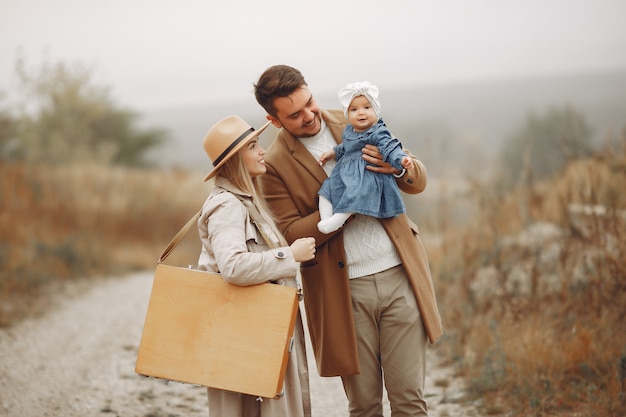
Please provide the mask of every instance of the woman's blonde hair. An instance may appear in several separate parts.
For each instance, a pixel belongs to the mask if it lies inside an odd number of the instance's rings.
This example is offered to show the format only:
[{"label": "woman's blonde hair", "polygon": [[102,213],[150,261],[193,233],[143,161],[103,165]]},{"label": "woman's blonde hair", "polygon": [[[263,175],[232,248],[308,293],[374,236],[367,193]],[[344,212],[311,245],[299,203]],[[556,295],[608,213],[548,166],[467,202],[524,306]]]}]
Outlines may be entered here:
[{"label": "woman's blonde hair", "polygon": [[[232,156],[229,160],[225,162],[219,170],[217,175],[228,179],[235,187],[244,192],[249,193],[252,197],[252,202],[255,206],[263,218],[262,220],[271,227],[273,232],[278,236],[281,245],[287,246],[286,240],[276,226],[276,221],[271,212],[263,197],[261,183],[258,176],[253,178],[246,168],[240,151]],[[270,242],[265,243],[270,244]]]}]

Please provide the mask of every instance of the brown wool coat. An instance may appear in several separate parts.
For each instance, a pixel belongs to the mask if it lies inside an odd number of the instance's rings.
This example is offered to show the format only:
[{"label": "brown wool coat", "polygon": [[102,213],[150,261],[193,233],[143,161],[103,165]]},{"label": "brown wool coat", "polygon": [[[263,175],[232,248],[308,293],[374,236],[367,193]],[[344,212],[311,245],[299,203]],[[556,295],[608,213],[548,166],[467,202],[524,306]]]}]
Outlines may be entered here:
[{"label": "brown wool coat", "polygon": [[[340,376],[360,373],[351,303],[349,282],[346,265],[342,230],[328,235],[320,233],[317,228],[319,219],[317,191],[327,176],[315,159],[303,145],[284,129],[280,129],[273,143],[268,149],[265,157],[267,172],[261,176],[265,196],[278,221],[279,228],[289,243],[300,237],[314,236],[318,245],[315,259],[301,265],[307,320],[319,374],[323,376]],[[419,237],[417,227],[405,214],[381,221],[398,252],[417,299],[424,326],[431,343],[439,339],[443,332],[426,253]],[[426,185],[426,171],[422,163],[414,158],[415,165],[398,183],[401,190],[411,194],[422,192]],[[341,143],[341,135],[346,122],[341,111],[322,111],[322,115],[337,143]]]}]

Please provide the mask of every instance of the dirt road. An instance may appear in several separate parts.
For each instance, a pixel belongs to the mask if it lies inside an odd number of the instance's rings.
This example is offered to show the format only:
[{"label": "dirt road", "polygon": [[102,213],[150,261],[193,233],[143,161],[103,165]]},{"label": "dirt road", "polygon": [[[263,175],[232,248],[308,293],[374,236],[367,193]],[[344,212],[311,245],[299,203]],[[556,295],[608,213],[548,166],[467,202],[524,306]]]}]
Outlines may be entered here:
[{"label": "dirt road", "polygon": [[[53,416],[74,417],[102,416],[143,417],[208,416],[205,388],[179,383],[166,384],[162,381],[136,375],[133,370],[152,283],[152,272],[130,275],[126,277],[67,284],[49,313],[42,317],[25,321],[10,329],[0,329],[0,416],[31,417]],[[436,417],[478,416],[474,409],[460,404],[457,400],[462,399],[462,382],[452,377],[452,369],[439,366],[434,352],[430,351],[426,390],[431,416]],[[319,378],[314,363],[310,363],[311,387],[314,417],[347,416],[347,405],[339,378]],[[387,403],[384,415],[391,415]]]}]

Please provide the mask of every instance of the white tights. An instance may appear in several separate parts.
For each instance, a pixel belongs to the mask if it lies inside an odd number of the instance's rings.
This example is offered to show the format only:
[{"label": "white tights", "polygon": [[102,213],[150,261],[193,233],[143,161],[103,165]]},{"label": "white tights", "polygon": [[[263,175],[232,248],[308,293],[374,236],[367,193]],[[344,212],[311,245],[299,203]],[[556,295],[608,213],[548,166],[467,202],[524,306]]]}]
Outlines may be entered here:
[{"label": "white tights", "polygon": [[353,213],[333,213],[333,207],[331,202],[320,195],[319,200],[319,209],[321,221],[317,225],[319,231],[325,234],[328,234],[337,230],[342,226]]}]

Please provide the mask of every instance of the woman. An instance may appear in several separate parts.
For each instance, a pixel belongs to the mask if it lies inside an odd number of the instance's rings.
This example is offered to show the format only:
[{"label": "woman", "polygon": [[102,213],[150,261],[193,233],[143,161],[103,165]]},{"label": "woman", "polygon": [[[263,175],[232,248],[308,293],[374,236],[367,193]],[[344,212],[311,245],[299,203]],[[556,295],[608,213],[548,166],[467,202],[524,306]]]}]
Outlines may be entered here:
[{"label": "woman", "polygon": [[[258,135],[268,126],[269,122],[257,131],[239,117],[231,116],[215,124],[204,139],[204,150],[212,161],[214,169],[204,178],[204,182],[215,177],[215,185],[204,204],[198,224],[202,248],[198,264],[200,269],[220,273],[225,280],[233,284],[245,286],[258,284],[270,281],[285,285],[297,286],[296,276],[299,270],[299,263],[311,260],[315,255],[315,238],[299,238],[290,247],[276,227],[268,208],[261,197],[257,177],[266,171],[264,159],[265,151],[258,142]],[[296,342],[290,354],[284,384],[284,395],[276,399],[262,399],[249,395],[208,388],[209,415],[213,417],[284,416],[304,417],[311,416],[309,387],[304,336],[301,318],[298,313],[294,335]]]}]

